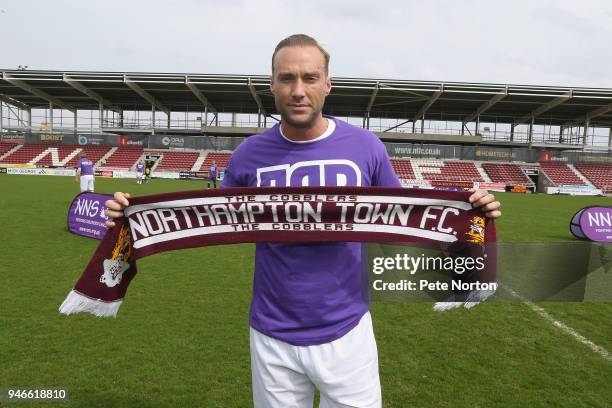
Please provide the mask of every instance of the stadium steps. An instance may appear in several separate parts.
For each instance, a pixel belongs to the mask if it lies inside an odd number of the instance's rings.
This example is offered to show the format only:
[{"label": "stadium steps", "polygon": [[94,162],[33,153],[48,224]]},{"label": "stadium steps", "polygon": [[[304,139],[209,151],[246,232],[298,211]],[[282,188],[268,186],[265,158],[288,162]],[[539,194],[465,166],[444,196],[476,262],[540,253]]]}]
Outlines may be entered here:
[{"label": "stadium steps", "polygon": [[39,154],[33,159],[28,162],[28,164],[35,164],[41,161],[45,158],[50,155],[51,157],[51,165],[56,166],[64,166],[79,153],[84,149],[80,148],[75,148],[71,151],[61,160],[61,151],[62,147],[50,146],[43,151]]},{"label": "stadium steps", "polygon": [[589,163],[578,163],[574,165],[595,187],[600,189],[604,192],[608,193],[612,192],[612,163],[601,164]]},{"label": "stadium steps", "polygon": [[416,179],[453,181],[460,182],[472,182],[476,181],[481,182],[484,180],[475,163],[470,161],[457,161],[455,160],[443,161],[431,159],[411,159],[412,168]]},{"label": "stadium steps", "polygon": [[540,163],[541,172],[545,174],[554,184],[555,186],[564,185],[586,185],[569,167],[566,163],[552,162],[548,161],[544,161]]},{"label": "stadium steps", "polygon": [[410,160],[411,165],[413,174],[415,179],[427,179],[422,173],[435,174],[441,174],[442,172],[443,162],[435,161],[414,160]]},{"label": "stadium steps", "polygon": [[19,144],[10,149],[2,155],[0,155],[0,161],[2,161],[9,156],[15,152],[23,147],[25,145]]},{"label": "stadium steps", "polygon": [[595,187],[594,186],[588,178],[587,178],[581,173],[578,170],[573,164],[568,164],[568,166],[576,175],[578,177],[587,185],[593,187]]},{"label": "stadium steps", "polygon": [[199,156],[195,162],[190,170],[190,171],[194,172],[199,170],[205,160],[208,153],[207,151],[201,151]]},{"label": "stadium steps", "polygon": [[481,177],[484,181],[489,183],[493,181],[491,179],[488,175],[484,168],[481,167],[483,166],[477,165],[476,164],[476,168]]},{"label": "stadium steps", "polygon": [[119,148],[117,147],[112,147],[109,151],[102,156],[96,163],[95,167],[103,167],[103,164],[101,163],[106,163],[107,159]]},{"label": "stadium steps", "polygon": [[77,148],[71,153],[63,160],[62,159],[59,163],[60,166],[65,166],[75,157],[82,151],[83,151],[83,149]]},{"label": "stadium steps", "polygon": [[[164,157],[164,153],[161,153],[158,159],[156,160],[151,168],[150,172],[152,173],[157,170],[157,169],[161,164]],[[134,171],[136,166],[140,161],[140,160],[136,163],[133,165]]]}]

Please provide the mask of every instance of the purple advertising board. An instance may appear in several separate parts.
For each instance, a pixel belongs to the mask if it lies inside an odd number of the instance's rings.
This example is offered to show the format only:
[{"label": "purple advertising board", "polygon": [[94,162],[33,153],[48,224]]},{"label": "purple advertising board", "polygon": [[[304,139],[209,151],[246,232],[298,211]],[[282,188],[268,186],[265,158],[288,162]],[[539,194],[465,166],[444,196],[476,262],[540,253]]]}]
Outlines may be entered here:
[{"label": "purple advertising board", "polygon": [[586,239],[597,242],[612,242],[612,207],[593,206],[584,208],[577,212],[572,218],[570,225],[570,230],[574,236],[582,239]]},{"label": "purple advertising board", "polygon": [[76,196],[69,207],[67,221],[69,231],[75,234],[101,240],[107,232],[104,224],[107,218],[104,214],[105,208],[105,202],[114,196],[89,192],[85,192]]}]

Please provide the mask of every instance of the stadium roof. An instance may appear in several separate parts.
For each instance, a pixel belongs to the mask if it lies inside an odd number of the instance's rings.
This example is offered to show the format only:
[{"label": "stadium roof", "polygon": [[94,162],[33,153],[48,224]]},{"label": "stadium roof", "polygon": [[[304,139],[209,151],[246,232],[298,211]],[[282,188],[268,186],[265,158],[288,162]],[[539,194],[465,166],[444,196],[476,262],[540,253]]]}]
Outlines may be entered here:
[{"label": "stadium roof", "polygon": [[[326,113],[342,117],[358,117],[389,118],[410,121],[421,119],[464,122],[495,122],[519,125],[528,123],[562,126],[580,126],[588,121],[591,126],[612,127],[612,89],[499,84],[421,81],[353,78],[332,78],[333,87],[325,106]],[[0,78],[0,100],[24,108],[47,108],[52,101],[54,107],[70,110],[97,110],[101,104],[106,110],[150,111],[154,105],[158,111],[195,112],[214,112],[259,113],[267,115],[276,113],[267,75],[220,75],[164,73],[47,71],[2,70]]]}]

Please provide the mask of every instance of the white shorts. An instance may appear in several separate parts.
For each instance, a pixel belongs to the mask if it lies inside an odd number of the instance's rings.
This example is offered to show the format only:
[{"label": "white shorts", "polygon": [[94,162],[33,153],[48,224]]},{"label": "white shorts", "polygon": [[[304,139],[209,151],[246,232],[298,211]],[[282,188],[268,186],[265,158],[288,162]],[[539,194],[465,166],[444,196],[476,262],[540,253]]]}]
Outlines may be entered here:
[{"label": "white shorts", "polygon": [[362,318],[358,325],[342,337],[329,343],[311,346],[295,346],[270,337],[250,328],[250,341],[253,397],[254,407],[259,408],[313,407],[315,386],[320,392],[320,408],[345,407],[380,408],[382,403],[378,366],[378,354],[369,311]]},{"label": "white shorts", "polygon": [[92,175],[81,175],[80,178],[80,192],[89,191],[93,192],[94,190],[94,176]]},{"label": "white shorts", "polygon": [[142,179],[144,175],[144,173],[137,172],[136,174],[136,178],[138,179]]}]

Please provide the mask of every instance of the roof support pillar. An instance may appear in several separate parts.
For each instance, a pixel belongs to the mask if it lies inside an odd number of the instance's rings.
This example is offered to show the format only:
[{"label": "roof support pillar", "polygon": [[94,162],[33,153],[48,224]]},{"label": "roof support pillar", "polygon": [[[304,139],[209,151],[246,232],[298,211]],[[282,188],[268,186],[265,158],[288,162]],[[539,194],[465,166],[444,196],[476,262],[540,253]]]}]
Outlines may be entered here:
[{"label": "roof support pillar", "polygon": [[528,143],[530,144],[532,143],[533,131],[534,122],[535,118],[533,117],[532,117],[530,122],[529,125],[528,139]]},{"label": "roof support pillar", "polygon": [[609,130],[608,144],[608,148],[612,149],[612,126]]},{"label": "roof support pillar", "polygon": [[103,112],[104,108],[102,103],[99,103],[98,110],[99,110],[98,115],[99,113],[99,127],[101,130],[104,126],[104,119]]},{"label": "roof support pillar", "polygon": [[54,120],[53,115],[53,102],[49,102],[49,113],[50,111],[49,118],[48,126],[50,134],[51,133],[53,133],[53,129],[54,123],[53,125]]},{"label": "roof support pillar", "polygon": [[587,135],[590,123],[590,119],[586,119],[583,130],[583,145],[586,145],[587,143]]},{"label": "roof support pillar", "polygon": [[370,115],[371,109],[375,101],[378,92],[380,87],[380,83],[377,81],[374,89],[371,95],[367,106],[365,112],[363,124],[365,125],[363,127],[368,129],[369,131],[370,125]]},{"label": "roof support pillar", "polygon": [[3,132],[3,116],[4,104],[2,100],[0,100],[0,134],[4,133]]},{"label": "roof support pillar", "polygon": [[77,135],[78,121],[78,109],[75,108],[74,115],[74,120],[73,125],[74,129],[74,133],[75,137]]},{"label": "roof support pillar", "polygon": [[151,134],[154,135],[155,133],[155,120],[156,112],[155,105],[151,105],[152,113],[152,129]]}]

